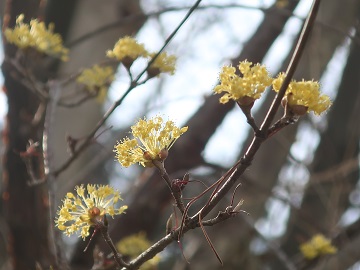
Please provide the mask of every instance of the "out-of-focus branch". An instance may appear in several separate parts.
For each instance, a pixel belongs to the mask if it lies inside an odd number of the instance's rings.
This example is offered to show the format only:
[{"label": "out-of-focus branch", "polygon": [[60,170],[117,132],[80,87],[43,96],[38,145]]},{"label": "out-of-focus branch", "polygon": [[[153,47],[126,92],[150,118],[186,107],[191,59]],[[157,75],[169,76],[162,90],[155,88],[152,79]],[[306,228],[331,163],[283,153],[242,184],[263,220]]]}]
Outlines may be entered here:
[{"label": "out-of-focus branch", "polygon": [[[158,11],[150,12],[145,14],[141,13],[132,15],[110,24],[101,27],[67,43],[67,47],[72,47],[82,42],[84,42],[99,34],[120,26],[128,24],[135,22],[134,21],[147,19],[153,17],[157,17],[164,14],[172,12],[176,12],[188,10],[192,7],[188,6],[184,6],[182,7],[170,7],[164,8]],[[251,6],[239,4],[228,4],[222,5],[210,4],[208,5],[203,5],[196,8],[199,10],[214,9],[218,9],[222,10],[227,9],[240,9],[260,11],[264,13],[271,12],[275,9],[280,13],[288,17],[293,17],[303,21],[305,21],[305,19],[295,14],[287,8],[278,8],[274,6],[270,9],[259,6]],[[342,35],[351,39],[359,44],[360,44],[360,39],[354,35],[350,33],[346,33],[339,28],[335,25],[331,25],[320,21],[315,22],[323,27],[330,29]]]}]

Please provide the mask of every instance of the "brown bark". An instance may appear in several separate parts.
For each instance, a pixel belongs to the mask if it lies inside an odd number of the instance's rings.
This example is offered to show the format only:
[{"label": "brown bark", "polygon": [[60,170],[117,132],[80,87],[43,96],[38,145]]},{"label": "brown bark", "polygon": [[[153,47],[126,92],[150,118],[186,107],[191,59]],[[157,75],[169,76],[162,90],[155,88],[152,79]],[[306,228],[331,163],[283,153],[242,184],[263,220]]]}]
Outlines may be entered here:
[{"label": "brown bark", "polygon": [[[7,118],[7,127],[4,133],[4,140],[6,144],[6,151],[4,160],[3,197],[4,212],[9,232],[7,240],[11,262],[7,268],[22,269],[35,269],[36,262],[44,269],[48,269],[50,265],[56,266],[53,254],[53,246],[49,239],[49,225],[53,226],[54,221],[49,219],[49,209],[48,188],[46,184],[30,187],[26,184],[30,177],[18,153],[25,150],[28,139],[41,142],[44,129],[43,121],[34,127],[31,122],[39,104],[37,97],[20,84],[18,75],[12,66],[5,62],[3,68],[8,99],[9,111]],[[124,16],[129,16],[133,13],[140,14],[139,1],[132,1],[131,5],[117,1],[109,1],[105,4],[98,1],[62,1],[59,7],[57,1],[49,1],[45,10],[39,10],[39,1],[7,1],[5,10],[11,21],[4,27],[13,27],[17,15],[24,13],[26,20],[39,17],[47,22],[54,22],[56,26],[56,31],[72,39],[93,29],[89,25],[89,13],[83,13],[92,9],[101,23],[92,17],[90,20],[98,24],[92,26],[96,28],[120,19]],[[87,67],[104,59],[106,50],[112,48],[117,39],[124,35],[130,35],[142,25],[144,17],[136,22],[132,22],[105,30],[78,43],[73,62],[66,67],[57,65],[57,61],[52,61],[52,66],[45,71],[44,61],[32,61],[32,65],[43,81],[48,81],[50,70],[53,78],[56,69],[59,68],[67,75],[74,71],[78,71],[80,67]],[[88,118],[84,119],[84,111],[75,111],[79,118],[74,118],[74,111],[64,118],[52,119],[50,128],[53,135],[55,131],[60,138],[50,138],[51,147],[57,158],[62,162],[67,156],[61,158],[60,152],[66,149],[64,135],[67,130],[59,124],[66,123],[69,131],[75,132],[75,136],[82,136],[89,131],[83,125],[79,125],[77,121],[82,117],[81,124],[89,123],[91,128],[101,116],[100,104],[91,103],[83,107],[98,117],[89,117],[89,113],[85,113]],[[14,46],[5,46],[6,57],[14,57]],[[77,14],[78,21],[77,27],[74,27],[75,20],[71,20],[73,12]],[[75,129],[71,129],[70,120],[76,121]],[[71,183],[71,177],[67,177],[65,183]],[[66,191],[74,188],[73,183]],[[54,130],[55,125],[61,132]],[[70,28],[73,35],[68,34]],[[88,45],[83,46],[87,39]],[[99,12],[104,11],[103,17]],[[79,165],[84,161],[78,160]],[[93,7],[96,3],[99,7]],[[0,231],[7,231],[6,228]],[[83,17],[88,15],[88,19]],[[53,160],[55,155],[51,155]]]},{"label": "brown bark", "polygon": [[[54,264],[53,250],[49,238],[49,221],[48,216],[49,210],[47,189],[46,185],[30,186],[28,184],[30,177],[25,165],[19,154],[25,150],[29,139],[41,142],[42,130],[42,124],[34,125],[32,121],[39,105],[39,101],[36,96],[26,89],[19,81],[21,79],[19,74],[15,71],[14,67],[5,62],[1,65],[4,76],[4,85],[8,100],[8,113],[6,119],[6,126],[3,139],[4,140],[6,149],[3,161],[3,190],[2,197],[4,209],[4,214],[8,228],[7,242],[9,258],[9,262],[8,267],[15,269],[35,269],[36,263],[46,268]],[[8,3],[6,16],[10,16],[9,27],[15,26],[14,25],[17,14],[24,13],[27,19],[38,16],[39,1],[13,1]],[[5,53],[7,57],[13,57],[15,52],[14,47],[6,44],[5,47]]]}]

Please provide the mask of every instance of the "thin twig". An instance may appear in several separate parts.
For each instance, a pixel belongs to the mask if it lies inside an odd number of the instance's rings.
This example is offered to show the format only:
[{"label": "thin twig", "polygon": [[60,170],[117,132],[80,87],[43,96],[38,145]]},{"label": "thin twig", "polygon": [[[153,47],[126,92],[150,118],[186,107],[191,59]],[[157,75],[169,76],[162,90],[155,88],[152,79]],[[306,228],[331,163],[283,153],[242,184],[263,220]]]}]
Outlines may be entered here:
[{"label": "thin twig", "polygon": [[170,190],[173,197],[175,199],[176,205],[182,214],[184,214],[185,209],[181,196],[181,190],[179,191],[175,190],[172,185],[171,180],[164,166],[164,163],[156,160],[153,161],[154,166],[158,169],[161,175],[161,176],[165,181]]},{"label": "thin twig", "polygon": [[127,268],[129,265],[123,260],[121,256],[118,252],[108,232],[108,225],[107,220],[105,215],[104,218],[104,222],[100,222],[97,224],[102,235],[106,243],[107,243],[111,250],[113,254],[115,260],[119,267],[123,267]]}]

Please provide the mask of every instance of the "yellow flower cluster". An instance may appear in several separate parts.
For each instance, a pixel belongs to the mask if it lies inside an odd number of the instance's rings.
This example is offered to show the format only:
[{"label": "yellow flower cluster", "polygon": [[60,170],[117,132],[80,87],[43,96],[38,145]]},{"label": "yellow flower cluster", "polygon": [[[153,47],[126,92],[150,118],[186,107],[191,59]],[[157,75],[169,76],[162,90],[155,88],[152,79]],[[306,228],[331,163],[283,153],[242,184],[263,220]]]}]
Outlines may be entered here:
[{"label": "yellow flower cluster", "polygon": [[128,36],[126,36],[118,40],[113,49],[114,50],[108,50],[106,54],[109,58],[114,58],[120,61],[121,61],[125,58],[128,57],[134,60],[140,57],[147,57],[148,53],[145,48],[143,44],[139,43],[134,39]]},{"label": "yellow flower cluster", "polygon": [[215,87],[214,92],[219,94],[225,91],[225,93],[220,99],[220,103],[227,103],[231,99],[238,101],[244,97],[249,97],[255,100],[256,99],[260,98],[266,87],[271,85],[272,79],[267,71],[265,66],[257,64],[251,67],[252,62],[244,61],[239,63],[238,67],[243,76],[241,77],[235,74],[236,69],[233,67],[223,67],[219,77],[220,77],[221,84]]},{"label": "yellow flower cluster", "polygon": [[[151,245],[150,241],[147,239],[146,234],[145,232],[139,232],[141,233],[131,235],[124,238],[118,242],[116,246],[119,251],[122,255],[130,257],[130,259],[134,259],[144,251],[150,247]],[[142,265],[140,269],[142,270],[146,270],[157,269],[157,266],[160,260],[160,258],[157,254],[156,256]]]},{"label": "yellow flower cluster", "polygon": [[[80,232],[81,237],[84,239],[89,235],[89,230],[90,226],[95,225],[94,221],[101,221],[104,215],[108,214],[111,216],[122,214],[127,209],[126,205],[116,209],[115,204],[122,199],[119,192],[107,185],[94,185],[88,184],[86,190],[83,185],[77,186],[75,188],[77,195],[75,195],[71,192],[67,193],[62,205],[57,213],[58,217],[55,221],[57,227],[69,236],[75,233]],[[87,189],[87,194],[84,193]]]},{"label": "yellow flower cluster", "polygon": [[54,24],[49,24],[48,30],[43,22],[39,22],[35,19],[31,20],[29,24],[23,23],[24,17],[23,13],[17,17],[16,24],[13,30],[9,28],[5,29],[4,34],[8,42],[15,45],[20,48],[23,49],[31,47],[42,53],[55,57],[59,58],[63,61],[68,61],[68,48],[63,47],[63,43],[62,39],[60,35],[54,33]]},{"label": "yellow flower cluster", "polygon": [[[220,103],[226,103],[231,99],[237,102],[241,105],[252,105],[253,101],[260,98],[267,86],[273,85],[273,89],[278,92],[285,78],[285,74],[281,73],[274,79],[270,77],[265,67],[265,66],[257,64],[252,66],[252,63],[245,60],[239,63],[239,69],[243,76],[241,77],[235,74],[236,70],[234,67],[228,66],[223,67],[219,77],[221,83],[214,88],[214,92],[219,94],[225,91],[225,93],[220,99]],[[318,82],[314,81],[304,81],[299,82],[292,80],[289,85],[284,98],[285,98],[290,109],[293,109],[293,113],[300,115],[304,113],[312,111],[317,115],[319,115],[330,107],[332,103],[329,97],[320,93],[320,86]]]},{"label": "yellow flower cluster", "polygon": [[329,254],[333,254],[337,252],[337,248],[331,244],[330,240],[325,237],[321,234],[315,234],[309,241],[304,243],[300,245],[300,250],[306,259],[313,259],[319,256]]},{"label": "yellow flower cluster", "polygon": [[[160,73],[169,73],[172,75],[174,75],[175,71],[176,57],[173,55],[168,55],[166,54],[168,53],[164,52],[157,57],[153,63],[152,62],[151,68],[156,69],[158,70],[154,72],[155,77],[157,72],[158,73],[157,76]],[[149,55],[152,58],[157,54],[153,53]]]},{"label": "yellow flower cluster", "polygon": [[140,163],[145,167],[152,166],[152,160],[158,160],[163,161],[167,156],[167,152],[181,135],[187,131],[188,127],[178,128],[173,121],[168,121],[164,122],[160,115],[149,120],[141,119],[133,126],[131,128],[134,139],[125,138],[115,146],[116,157],[121,165],[128,168],[131,164]]},{"label": "yellow flower cluster", "polygon": [[[112,50],[108,50],[106,54],[110,58],[114,58],[119,61],[123,63],[125,67],[130,68],[133,62],[137,59],[141,57],[150,59],[157,53],[151,53],[147,51],[142,43],[138,43],[133,37],[125,36],[117,41],[117,42]],[[149,69],[156,69],[156,71],[152,70],[151,77],[159,75],[159,73],[169,73],[173,75],[175,71],[176,57],[173,55],[169,55],[165,52],[161,52]]]},{"label": "yellow flower cluster", "polygon": [[[301,105],[306,107],[308,112],[313,111],[317,115],[319,115],[330,107],[332,103],[329,97],[320,93],[320,86],[318,82],[314,81],[302,81],[298,82],[292,79],[286,91],[285,96],[287,96],[287,100],[290,107],[296,105]],[[285,77],[285,73],[280,73],[277,77],[273,82],[273,87],[276,92],[278,92],[282,84]]]},{"label": "yellow flower cluster", "polygon": [[110,84],[114,79],[114,71],[110,66],[102,67],[96,65],[92,66],[94,67],[88,69],[84,69],[77,79],[77,82],[84,85],[86,89],[92,94],[97,94],[98,100],[103,101],[106,94],[107,89]]}]

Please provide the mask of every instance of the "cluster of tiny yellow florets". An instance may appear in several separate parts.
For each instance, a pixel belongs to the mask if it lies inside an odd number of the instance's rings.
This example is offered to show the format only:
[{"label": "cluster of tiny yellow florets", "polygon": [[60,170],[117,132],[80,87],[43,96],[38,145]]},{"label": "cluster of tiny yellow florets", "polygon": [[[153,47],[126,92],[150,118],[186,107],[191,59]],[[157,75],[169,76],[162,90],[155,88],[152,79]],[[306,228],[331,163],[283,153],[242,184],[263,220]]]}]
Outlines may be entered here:
[{"label": "cluster of tiny yellow florets", "polygon": [[236,69],[233,67],[229,67],[225,66],[220,74],[220,78],[221,84],[215,87],[214,92],[219,93],[226,92],[220,99],[220,103],[227,103],[231,99],[237,101],[244,97],[249,97],[255,100],[256,99],[260,98],[267,86],[271,85],[272,79],[267,71],[265,66],[257,64],[251,67],[252,62],[244,61],[239,63],[239,69],[242,74],[241,78],[235,74]]},{"label": "cluster of tiny yellow florets", "polygon": [[[328,109],[332,105],[330,98],[326,95],[322,95],[320,92],[320,86],[318,82],[314,81],[302,81],[298,82],[292,79],[286,91],[285,95],[289,106],[300,105],[305,106],[308,112],[313,111],[316,115],[320,115],[320,114]],[[278,92],[282,84],[285,77],[285,73],[280,73],[277,77],[273,82],[273,89]]]},{"label": "cluster of tiny yellow florets", "polygon": [[144,44],[140,43],[139,43],[134,39],[128,36],[126,36],[118,40],[113,49],[114,50],[108,50],[106,54],[109,58],[114,58],[120,61],[127,57],[131,58],[133,61],[138,58],[141,57],[147,57],[148,53],[144,46]]},{"label": "cluster of tiny yellow florets", "polygon": [[[121,62],[128,68],[129,68],[135,60],[141,57],[150,60],[156,54],[150,52],[146,50],[144,44],[137,42],[133,37],[125,36],[117,41],[117,42],[112,50],[108,50],[106,54],[109,58],[113,58]],[[172,75],[174,74],[175,68],[176,57],[173,55],[169,55],[165,52],[161,52],[149,69],[153,68],[157,70],[156,74],[152,74],[152,76],[156,76],[160,73],[169,73]],[[151,72],[154,73],[154,71]]]},{"label": "cluster of tiny yellow florets", "polygon": [[54,25],[50,23],[47,30],[44,22],[39,22],[35,19],[31,20],[29,24],[23,23],[24,17],[23,13],[17,17],[16,26],[12,29],[9,28],[5,29],[4,34],[8,42],[13,44],[22,49],[25,49],[31,47],[42,53],[55,57],[59,58],[64,61],[68,60],[68,49],[63,47],[63,43],[62,39],[60,35],[54,33]]},{"label": "cluster of tiny yellow florets", "polygon": [[131,132],[134,138],[133,139],[125,138],[115,146],[114,152],[116,153],[116,157],[121,165],[127,167],[138,162],[144,166],[151,166],[153,160],[159,160],[161,161],[165,159],[167,155],[167,151],[171,148],[174,143],[181,135],[187,131],[188,127],[178,128],[173,121],[166,121],[164,124],[162,117],[158,116],[150,119],[140,119],[136,124],[131,127]]},{"label": "cluster of tiny yellow florets", "polygon": [[109,85],[114,79],[114,69],[108,66],[104,67],[97,66],[99,65],[94,65],[93,67],[88,69],[84,69],[77,79],[77,82],[84,85],[86,89],[92,94],[97,96],[99,101],[103,101],[104,98]]},{"label": "cluster of tiny yellow florets", "polygon": [[[157,57],[153,63],[152,62],[151,68],[158,69],[158,72],[161,73],[168,73],[172,75],[176,72],[175,71],[176,57],[173,55],[169,55],[165,52],[163,52]],[[151,58],[155,56],[157,54],[153,53],[149,55]]]},{"label": "cluster of tiny yellow florets", "polygon": [[321,234],[315,234],[309,241],[304,243],[300,245],[300,250],[305,258],[308,259],[313,259],[319,256],[329,254],[333,254],[337,252],[337,248],[331,244],[330,240],[325,237]]},{"label": "cluster of tiny yellow florets", "polygon": [[122,206],[116,209],[115,204],[122,199],[119,192],[107,185],[94,185],[88,184],[86,190],[83,185],[75,186],[76,195],[71,192],[67,193],[62,205],[57,213],[58,217],[55,221],[57,227],[69,236],[75,233],[80,232],[81,237],[84,239],[89,235],[89,230],[90,226],[95,225],[95,221],[100,221],[106,213],[111,216],[122,214],[127,208],[127,206]]},{"label": "cluster of tiny yellow florets", "polygon": [[[147,238],[145,232],[139,232],[141,233],[134,234],[126,237],[119,241],[116,246],[118,250],[122,255],[127,256],[131,259],[135,258],[151,246],[150,242]],[[157,254],[156,256],[142,265],[141,268],[143,270],[157,269],[157,266],[160,260],[160,258]]]},{"label": "cluster of tiny yellow florets", "polygon": [[[241,105],[250,105],[255,100],[260,98],[267,86],[273,85],[273,89],[278,92],[285,78],[285,73],[280,73],[275,79],[271,78],[265,67],[258,64],[252,66],[252,62],[244,61],[239,63],[239,70],[243,75],[240,77],[235,74],[236,70],[234,67],[228,66],[223,67],[219,77],[221,83],[214,88],[214,92],[219,94],[225,91],[225,93],[220,99],[220,103],[226,103],[231,99],[237,102]],[[298,106],[297,112],[303,111],[304,113],[312,111],[317,115],[319,115],[330,107],[332,103],[329,97],[320,93],[320,86],[318,82],[314,81],[304,81],[298,82],[293,80],[290,83],[284,97],[286,100],[286,104],[290,109],[295,106]],[[244,104],[241,102],[246,102],[249,104]],[[302,110],[299,110],[299,106],[301,106]],[[297,114],[294,109],[293,113]]]}]

